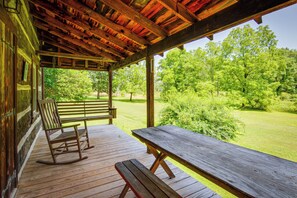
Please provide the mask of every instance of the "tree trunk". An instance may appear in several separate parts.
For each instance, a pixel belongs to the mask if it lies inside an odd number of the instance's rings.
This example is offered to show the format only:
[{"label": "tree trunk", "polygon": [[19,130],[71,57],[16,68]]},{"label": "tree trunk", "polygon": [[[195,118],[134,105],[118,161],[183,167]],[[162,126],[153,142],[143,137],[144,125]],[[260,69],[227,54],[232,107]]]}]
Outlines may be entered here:
[{"label": "tree trunk", "polygon": [[101,79],[97,78],[97,99],[100,99],[100,80]]},{"label": "tree trunk", "polygon": [[97,99],[100,99],[100,91],[101,90],[97,89]]},{"label": "tree trunk", "polygon": [[130,101],[132,101],[132,98],[133,92],[130,92]]}]

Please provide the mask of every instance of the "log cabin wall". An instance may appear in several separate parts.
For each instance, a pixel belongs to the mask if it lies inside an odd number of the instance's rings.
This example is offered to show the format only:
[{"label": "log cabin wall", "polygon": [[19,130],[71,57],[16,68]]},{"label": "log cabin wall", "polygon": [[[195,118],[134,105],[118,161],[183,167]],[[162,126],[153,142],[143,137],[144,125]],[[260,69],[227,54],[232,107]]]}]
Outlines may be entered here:
[{"label": "log cabin wall", "polygon": [[[15,161],[16,167],[15,167],[17,175],[20,176],[24,163],[29,153],[37,134],[41,129],[41,120],[37,108],[36,100],[42,98],[42,90],[41,71],[39,63],[40,61],[39,57],[35,55],[35,51],[39,49],[39,43],[35,29],[32,24],[31,16],[29,14],[28,1],[21,0],[21,4],[22,6],[19,14],[7,12],[2,3],[2,0],[0,3],[0,22],[2,22],[2,29],[9,28],[13,30],[13,33],[16,40],[16,53],[14,65],[13,65],[15,73],[14,78],[14,84],[10,88],[15,92],[15,118],[14,147],[16,151]],[[5,143],[5,139],[1,139],[0,145]],[[0,60],[5,62],[5,57],[0,56],[4,60]],[[4,72],[1,69],[0,72]],[[3,95],[6,93],[0,93]]]}]

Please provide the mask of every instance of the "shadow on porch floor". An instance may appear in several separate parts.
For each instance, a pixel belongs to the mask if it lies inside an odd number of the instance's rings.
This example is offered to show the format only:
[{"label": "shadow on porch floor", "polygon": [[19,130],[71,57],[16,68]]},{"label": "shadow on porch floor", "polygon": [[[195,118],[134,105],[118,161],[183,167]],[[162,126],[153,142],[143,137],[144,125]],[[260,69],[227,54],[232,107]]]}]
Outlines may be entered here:
[{"label": "shadow on porch floor", "polygon": [[[153,163],[154,157],[146,153],[146,147],[142,144],[113,125],[89,126],[90,141],[95,148],[84,152],[88,155],[88,159],[73,164],[52,166],[35,163],[37,159],[50,159],[49,149],[43,131],[39,136],[31,155],[25,167],[19,182],[18,189],[16,197],[72,197],[118,197],[124,186],[124,182],[114,167],[114,163],[133,158],[135,158],[148,167]],[[170,180],[163,169],[159,167],[156,173],[158,177],[167,183],[183,197],[219,197],[219,196],[179,169],[168,162],[176,177]],[[129,191],[125,197],[134,197],[133,192]]]}]

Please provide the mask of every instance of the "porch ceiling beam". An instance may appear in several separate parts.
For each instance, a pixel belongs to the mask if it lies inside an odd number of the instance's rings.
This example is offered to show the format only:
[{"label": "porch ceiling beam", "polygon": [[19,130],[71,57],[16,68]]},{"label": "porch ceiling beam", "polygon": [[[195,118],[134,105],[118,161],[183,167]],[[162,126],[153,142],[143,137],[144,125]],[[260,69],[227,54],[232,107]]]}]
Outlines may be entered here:
[{"label": "porch ceiling beam", "polygon": [[91,18],[101,24],[111,29],[121,35],[136,43],[137,43],[143,46],[146,45],[151,44],[147,40],[139,36],[128,29],[110,20],[104,16],[96,12],[90,8],[85,5],[78,2],[79,1],[67,0],[60,0],[61,3],[68,6],[85,15]]},{"label": "porch ceiling beam", "polygon": [[67,46],[57,41],[51,41],[46,39],[42,39],[40,40],[48,44],[64,50],[70,53],[74,54],[90,56],[94,56],[93,55],[85,50],[83,50],[77,46],[72,45],[72,44],[67,43]]},{"label": "porch ceiling beam", "polygon": [[[57,47],[61,46],[67,49],[68,47],[71,52],[77,52],[73,54],[79,54],[83,55],[94,56],[94,53],[92,53],[82,48],[81,47],[68,42],[67,43],[59,38],[57,40],[47,35],[43,34],[41,37],[41,40],[47,43]],[[43,30],[42,33],[45,33]]]},{"label": "porch ceiling beam", "polygon": [[101,50],[80,40],[73,38],[68,35],[55,30],[56,29],[52,27],[46,24],[45,24],[35,21],[34,24],[37,28],[41,29],[62,39],[79,46],[84,49],[93,53],[94,53],[99,56],[103,56],[111,60],[116,61],[118,60],[109,54],[105,53]]},{"label": "porch ceiling beam", "polygon": [[98,28],[90,27],[90,25],[78,19],[73,19],[73,17],[69,15],[63,14],[62,15],[60,11],[58,11],[56,7],[52,6],[50,3],[39,0],[30,0],[30,2],[34,4],[36,6],[46,10],[48,12],[54,15],[58,16],[58,17],[78,26],[97,37],[104,39],[109,42],[121,48],[129,51],[134,53],[138,50],[134,47],[129,45],[125,42],[109,33],[102,30]]},{"label": "porch ceiling beam", "polygon": [[195,14],[193,17],[190,12],[188,12],[187,8],[183,5],[181,3],[170,0],[157,0],[158,4],[159,3],[167,9],[169,10],[184,21],[192,24],[193,23],[197,20]]},{"label": "porch ceiling beam", "polygon": [[88,60],[96,62],[113,62],[108,59],[100,57],[88,56],[73,54],[64,53],[58,52],[45,51],[41,50],[37,50],[36,53],[37,54],[43,56],[58,57],[62,58],[66,58],[80,60]]},{"label": "porch ceiling beam", "polygon": [[[55,68],[68,69],[82,70],[101,71],[107,71],[107,68],[97,68],[99,67],[93,68],[89,68],[91,67],[86,68],[82,66],[83,67],[74,67],[66,65],[63,65],[63,62],[62,65],[58,67],[55,67]],[[52,68],[54,68],[51,65],[52,64],[41,62],[41,67]]]},{"label": "porch ceiling beam", "polygon": [[198,21],[191,26],[171,36],[166,38],[159,42],[153,45],[147,47],[147,54],[145,49],[127,58],[112,65],[112,70],[114,70],[140,61],[144,59],[146,55],[150,56],[161,53],[165,51],[181,45],[191,41],[199,39],[216,33],[224,30],[253,19],[271,12],[293,4],[297,3],[297,0],[272,0],[274,1],[266,0],[242,0],[237,3],[216,14],[201,21]]},{"label": "porch ceiling beam", "polygon": [[44,39],[40,40],[42,41],[49,44],[53,46],[64,50],[73,54],[78,54],[80,53],[68,47],[66,47],[56,42],[50,41]]},{"label": "porch ceiling beam", "polygon": [[109,46],[107,46],[104,44],[99,42],[98,40],[87,34],[74,28],[67,24],[65,24],[56,19],[45,14],[39,14],[33,13],[32,16],[47,23],[52,26],[60,29],[64,31],[74,35],[82,40],[83,40],[86,42],[91,42],[95,45],[100,49],[104,51],[106,51],[101,54],[106,57],[112,57],[108,53],[112,54],[121,58],[124,58],[124,56],[120,53],[114,49]]},{"label": "porch ceiling beam", "polygon": [[238,2],[238,0],[222,0],[224,1],[217,2],[212,6],[206,9],[205,9],[198,14],[197,16],[198,20],[202,20],[222,10]]},{"label": "porch ceiling beam", "polygon": [[147,29],[156,35],[162,38],[166,37],[167,35],[167,33],[159,26],[152,21],[141,14],[120,0],[100,0],[100,1],[116,11],[121,13],[140,25],[141,26],[146,29]]}]

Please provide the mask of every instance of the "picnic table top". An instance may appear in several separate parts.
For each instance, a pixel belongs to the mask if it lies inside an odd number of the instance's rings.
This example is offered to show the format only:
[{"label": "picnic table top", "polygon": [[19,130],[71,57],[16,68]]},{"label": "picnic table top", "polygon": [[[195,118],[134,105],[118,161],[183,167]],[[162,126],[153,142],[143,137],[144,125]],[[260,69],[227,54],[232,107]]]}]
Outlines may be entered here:
[{"label": "picnic table top", "polygon": [[232,193],[239,196],[254,197],[297,197],[297,163],[270,155],[225,142],[200,134],[174,126],[160,126],[156,127],[132,130],[132,133],[143,142],[150,145],[189,168],[208,179],[214,182]]}]

